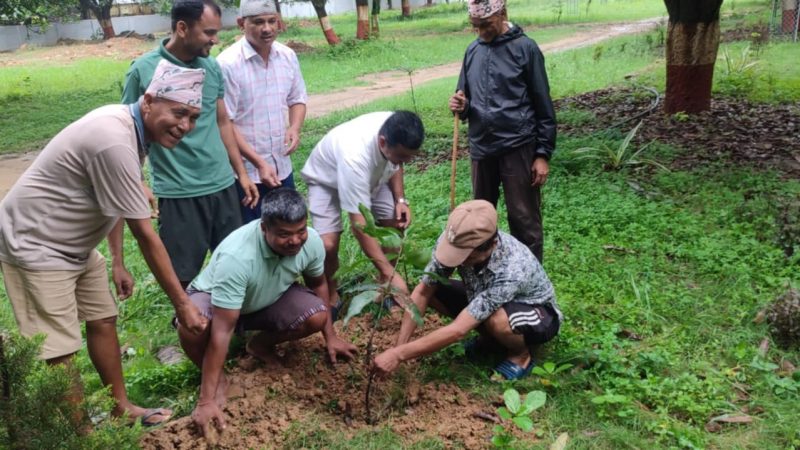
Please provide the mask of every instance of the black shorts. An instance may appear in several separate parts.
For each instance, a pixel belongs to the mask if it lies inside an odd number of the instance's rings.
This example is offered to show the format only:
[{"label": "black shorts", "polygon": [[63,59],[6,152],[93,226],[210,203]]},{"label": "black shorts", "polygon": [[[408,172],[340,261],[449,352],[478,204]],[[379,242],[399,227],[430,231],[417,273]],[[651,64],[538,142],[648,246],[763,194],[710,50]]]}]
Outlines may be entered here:
[{"label": "black shorts", "polygon": [[185,198],[159,198],[159,210],[158,231],[169,255],[173,267],[179,280],[184,283],[189,283],[199,274],[208,252],[214,250],[223,239],[242,224],[236,187],[233,183],[227,188],[215,193],[197,197]]},{"label": "black shorts", "polygon": [[[560,327],[559,319],[554,309],[549,305],[534,305],[512,302],[502,305],[509,319],[509,325],[513,333],[523,335],[526,344],[530,347],[546,343],[558,334]],[[462,281],[450,279],[448,284],[441,283],[437,285],[436,297],[446,309],[450,317],[455,317],[468,305],[468,301],[465,288]]]}]

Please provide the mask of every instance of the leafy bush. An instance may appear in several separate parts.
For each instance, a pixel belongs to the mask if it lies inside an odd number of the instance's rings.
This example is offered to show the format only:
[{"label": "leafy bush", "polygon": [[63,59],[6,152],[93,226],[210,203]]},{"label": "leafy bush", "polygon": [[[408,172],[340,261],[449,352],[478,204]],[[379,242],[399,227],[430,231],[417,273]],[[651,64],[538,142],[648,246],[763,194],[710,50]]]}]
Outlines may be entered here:
[{"label": "leafy bush", "polygon": [[138,449],[138,438],[141,430],[140,426],[128,426],[123,423],[124,419],[106,419],[89,434],[84,432],[90,426],[87,415],[96,417],[113,406],[113,401],[105,390],[85,399],[82,405],[77,405],[67,400],[76,376],[68,366],[50,366],[38,358],[43,337],[28,339],[16,334],[5,337],[0,336],[0,382],[2,389],[0,400],[0,447],[19,449],[49,449],[53,448],[74,449]]}]

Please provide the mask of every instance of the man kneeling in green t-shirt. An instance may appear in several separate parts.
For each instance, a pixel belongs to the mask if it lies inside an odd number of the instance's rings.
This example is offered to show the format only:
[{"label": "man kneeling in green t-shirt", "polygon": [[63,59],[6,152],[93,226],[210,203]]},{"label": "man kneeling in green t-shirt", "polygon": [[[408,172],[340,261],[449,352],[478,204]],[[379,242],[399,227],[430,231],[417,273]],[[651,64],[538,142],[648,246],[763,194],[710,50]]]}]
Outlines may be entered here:
[{"label": "man kneeling in green t-shirt", "polygon": [[[225,427],[222,412],[227,384],[224,377],[223,366],[233,331],[260,330],[247,345],[248,352],[261,359],[268,359],[276,344],[305,337],[321,331],[325,339],[329,357],[334,364],[338,355],[348,360],[353,357],[356,347],[338,338],[332,326],[327,285],[324,274],[325,249],[317,231],[307,227],[307,208],[301,195],[290,188],[280,188],[265,194],[261,220],[244,225],[226,237],[212,255],[210,263],[190,285],[187,292],[193,302],[211,323],[202,335],[191,335],[179,325],[178,330],[182,347],[194,363],[203,370],[199,398],[192,417],[205,435],[211,421],[220,429]],[[295,282],[301,274],[306,287]]]}]

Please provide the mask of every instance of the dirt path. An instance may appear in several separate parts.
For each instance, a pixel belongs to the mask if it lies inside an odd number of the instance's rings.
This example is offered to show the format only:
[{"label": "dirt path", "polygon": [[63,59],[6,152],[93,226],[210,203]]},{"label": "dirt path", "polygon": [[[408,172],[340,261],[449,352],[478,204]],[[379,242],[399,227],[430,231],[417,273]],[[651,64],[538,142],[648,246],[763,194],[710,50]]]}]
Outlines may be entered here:
[{"label": "dirt path", "polygon": [[[336,111],[364,104],[380,98],[399,94],[408,90],[410,86],[407,71],[388,71],[364,76],[359,79],[369,85],[348,88],[344,90],[330,93],[311,95],[308,104],[308,118],[320,117]],[[572,36],[556,41],[541,45],[543,53],[553,53],[592,45],[608,39],[624,35],[644,32],[655,28],[662,19],[648,19],[637,22],[616,24],[588,25]],[[23,154],[0,156],[0,198],[4,197],[13,184],[34,159],[36,151]],[[414,86],[419,86],[429,81],[458,75],[461,62],[436,66],[416,71],[412,76]],[[140,51],[141,41],[134,41],[126,44],[131,48],[121,52],[113,52],[105,45],[91,46],[92,50],[113,56],[118,53],[125,57],[131,57],[130,52]],[[5,57],[0,60],[0,65],[15,65],[11,58]],[[80,58],[73,49],[79,46],[69,47],[69,59]]]}]

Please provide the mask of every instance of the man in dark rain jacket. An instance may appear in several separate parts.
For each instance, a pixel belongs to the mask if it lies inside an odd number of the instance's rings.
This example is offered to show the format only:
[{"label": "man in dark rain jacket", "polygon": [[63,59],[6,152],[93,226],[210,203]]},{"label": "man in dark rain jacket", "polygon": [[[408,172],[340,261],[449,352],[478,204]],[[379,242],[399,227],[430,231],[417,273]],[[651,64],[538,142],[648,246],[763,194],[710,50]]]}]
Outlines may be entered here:
[{"label": "man in dark rain jacket", "polygon": [[555,149],[556,135],[556,121],[542,54],[536,43],[524,34],[521,28],[508,22],[504,0],[468,0],[470,20],[479,36],[466,50],[456,92],[449,101],[450,110],[469,122],[469,135],[474,199],[485,199],[496,206],[499,195],[499,186],[502,182],[511,234],[527,246],[541,262],[543,243],[540,188],[546,181],[549,170],[549,159]]}]

